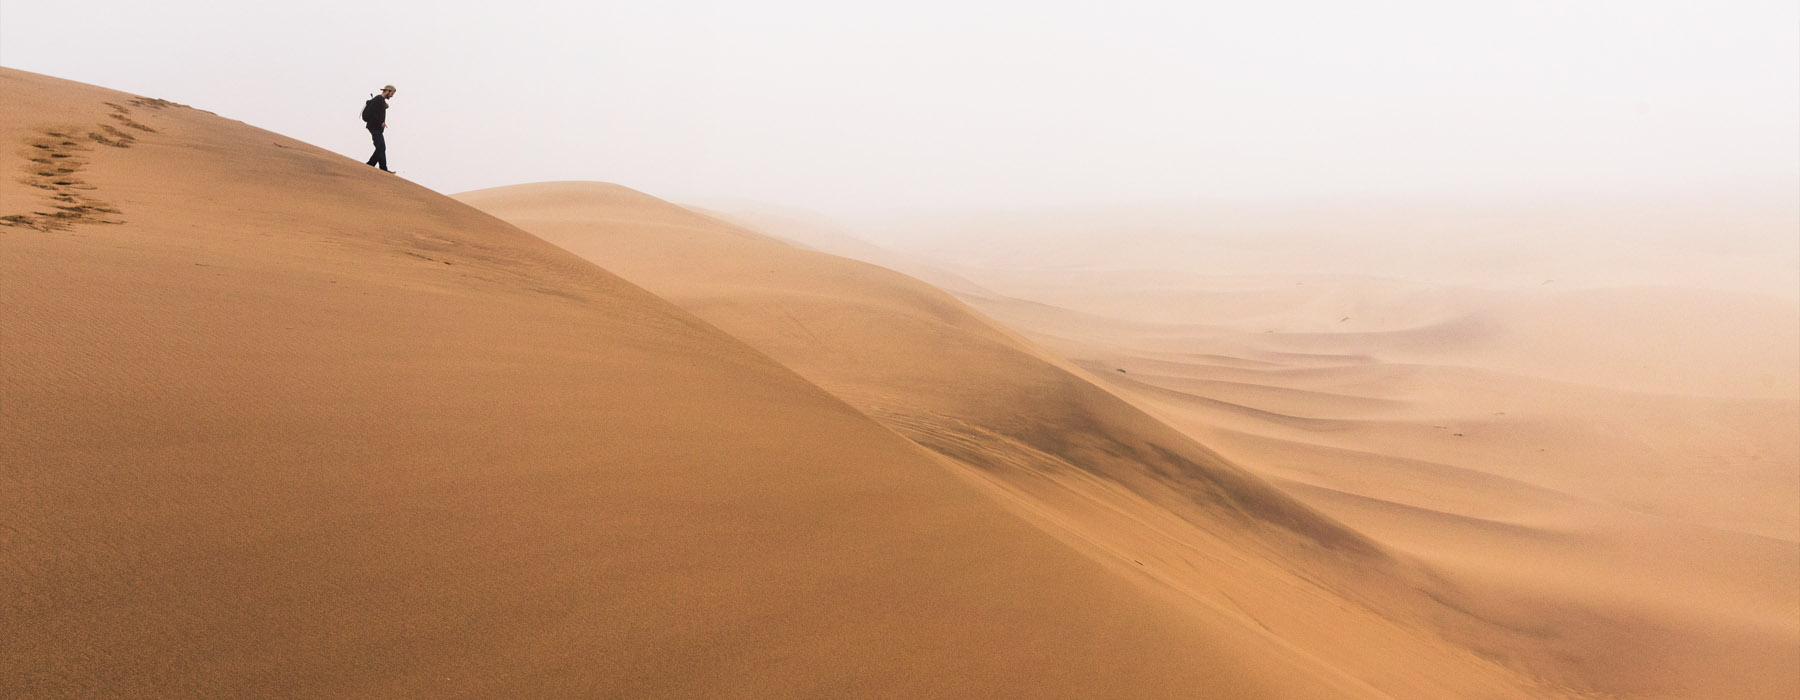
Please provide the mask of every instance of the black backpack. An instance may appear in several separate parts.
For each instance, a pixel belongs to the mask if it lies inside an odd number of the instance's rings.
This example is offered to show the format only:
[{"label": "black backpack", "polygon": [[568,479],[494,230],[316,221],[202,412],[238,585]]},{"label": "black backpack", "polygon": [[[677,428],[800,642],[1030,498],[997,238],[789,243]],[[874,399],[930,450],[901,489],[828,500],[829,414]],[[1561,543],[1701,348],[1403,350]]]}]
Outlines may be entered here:
[{"label": "black backpack", "polygon": [[361,114],[361,118],[364,124],[371,123],[379,119],[376,115],[377,110],[376,101],[381,98],[377,97],[371,97],[364,105]]}]

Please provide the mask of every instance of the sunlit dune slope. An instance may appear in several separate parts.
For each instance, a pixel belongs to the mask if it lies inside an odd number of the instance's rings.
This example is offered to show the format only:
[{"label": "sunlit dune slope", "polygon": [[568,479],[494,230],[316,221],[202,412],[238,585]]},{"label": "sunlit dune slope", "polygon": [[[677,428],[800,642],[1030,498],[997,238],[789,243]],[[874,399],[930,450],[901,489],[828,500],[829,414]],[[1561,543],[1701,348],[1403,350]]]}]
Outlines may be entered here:
[{"label": "sunlit dune slope", "polygon": [[[1259,654],[1264,637],[1209,635],[1206,617],[1169,592],[1126,579],[1010,512],[932,455],[709,324],[575,256],[467,206],[331,153],[198,110],[11,70],[0,71],[0,127],[7,175],[0,187],[0,613],[0,697],[550,698],[555,697],[1359,697],[1361,687],[1289,656]],[[1353,548],[1359,541],[1297,513],[1285,522]]]},{"label": "sunlit dune slope", "polygon": [[1252,630],[1259,653],[1300,659],[1367,691],[1388,697],[1552,697],[1585,689],[1584,680],[1550,658],[1559,651],[1457,608],[1458,592],[1433,575],[1295,501],[1094,383],[1091,377],[992,323],[939,290],[881,268],[798,248],[626,189],[597,183],[546,183],[464,193],[459,198],[617,272],[746,341],[918,443],[954,460],[1037,523],[1128,575],[1157,583],[1183,595],[1217,637]]}]

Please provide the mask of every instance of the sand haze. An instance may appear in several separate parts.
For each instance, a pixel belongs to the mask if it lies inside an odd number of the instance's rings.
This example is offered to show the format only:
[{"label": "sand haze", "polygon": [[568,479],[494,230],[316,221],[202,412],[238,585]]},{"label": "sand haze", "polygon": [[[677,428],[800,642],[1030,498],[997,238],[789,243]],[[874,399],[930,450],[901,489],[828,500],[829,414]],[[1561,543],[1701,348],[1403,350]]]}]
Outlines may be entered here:
[{"label": "sand haze", "polygon": [[1787,260],[1725,247],[1697,256],[1682,283],[1644,286],[1636,268],[1564,267],[1561,286],[1519,282],[1522,268],[1467,256],[1447,278],[1391,271],[1348,275],[1330,255],[1213,243],[1207,254],[1061,216],[1074,232],[1016,247],[1003,235],[893,250],[806,221],[701,213],[619,185],[547,181],[446,196],[332,153],[192,107],[9,69],[0,72],[0,127],[10,176],[0,183],[0,591],[0,695],[277,697],[1786,698],[1800,691],[1800,370],[1794,299],[1768,290]]}]

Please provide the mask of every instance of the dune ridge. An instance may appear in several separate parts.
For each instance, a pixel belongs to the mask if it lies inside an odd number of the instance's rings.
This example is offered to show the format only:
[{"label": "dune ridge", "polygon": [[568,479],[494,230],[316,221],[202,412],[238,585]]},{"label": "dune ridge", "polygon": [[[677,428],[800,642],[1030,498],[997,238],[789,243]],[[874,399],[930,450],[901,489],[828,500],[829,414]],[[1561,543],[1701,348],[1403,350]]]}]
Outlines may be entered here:
[{"label": "dune ridge", "polygon": [[[0,68],[0,135],[10,176],[0,183],[0,459],[0,695],[24,697],[1219,697],[1367,697],[1354,684],[1263,648],[1158,589],[1120,577],[998,504],[981,486],[760,352],[633,284],[493,217],[340,156],[201,111],[20,71]],[[39,159],[80,162],[77,202],[31,182]]]},{"label": "dune ridge", "polygon": [[[787,245],[618,187],[593,183],[546,183],[466,193],[458,197],[610,268],[743,338],[902,434],[958,462],[1011,497],[1041,524],[1116,567],[1178,590],[1203,609],[1229,612],[1238,621],[1389,697],[1553,697],[1594,692],[1655,694],[1667,678],[1645,681],[1600,671],[1588,660],[1570,661],[1593,641],[1583,633],[1538,629],[1507,607],[1517,597],[1466,586],[1379,544],[1335,549],[1313,539],[1271,536],[1264,524],[1284,521],[1260,512],[1249,522],[1195,506],[1194,498],[1170,498],[1153,445],[1184,445],[1204,451],[1202,466],[1237,475],[1238,467],[1197,443],[1170,441],[1162,423],[1099,387],[1091,375],[1008,333],[997,334],[983,317],[923,284],[877,268]],[[1611,624],[1592,611],[1570,606],[1550,612],[1591,627]],[[1240,489],[1237,498],[1263,498],[1264,490]],[[1645,655],[1660,659],[1676,652],[1667,649]]]},{"label": "dune ridge", "polygon": [[[1458,603],[1504,625],[1571,636],[1561,666],[1582,669],[1599,689],[1627,697],[1788,697],[1800,688],[1800,432],[1800,308],[1791,297],[1800,269],[1785,264],[1794,241],[1760,242],[1756,212],[1694,210],[1644,228],[1649,237],[1594,238],[1590,229],[1556,243],[1575,226],[1620,226],[1580,205],[1563,221],[1538,213],[1527,221],[1551,226],[1512,232],[1483,221],[1472,251],[1504,234],[1523,242],[1483,267],[1479,260],[1421,254],[1453,248],[1441,239],[1418,248],[1356,230],[1367,221],[1332,222],[1302,212],[1317,233],[1285,232],[1270,243],[1234,239],[1206,219],[1143,237],[985,238],[963,256],[952,239],[938,242],[948,269],[988,291],[959,297],[1078,365],[1129,400],[1300,499],[1453,580],[1469,595]],[[1464,283],[1377,276],[1436,263],[1468,275]],[[1207,256],[1145,261],[1177,229]],[[1555,280],[1520,275],[1532,268],[1559,270]],[[1445,217],[1432,227],[1455,232],[1463,223]],[[1656,209],[1628,216],[1636,226]]]},{"label": "dune ridge", "polygon": [[[329,152],[184,106],[0,68],[0,132],[14,176],[0,185],[0,602],[0,694],[33,697],[651,697],[1782,698],[1800,691],[1800,554],[1792,485],[1800,397],[1788,397],[1781,345],[1717,349],[1711,339],[1758,333],[1786,307],[1749,305],[1652,358],[1712,358],[1712,375],[1671,377],[1593,360],[1659,336],[1608,336],[1548,363],[1534,335],[1578,332],[1597,308],[1641,323],[1640,293],[1585,289],[1527,298],[1341,275],[1197,280],[1189,272],[1097,271],[1127,287],[1057,270],[908,267],[944,287],[788,243],[615,185],[544,183],[444,197]],[[1686,322],[1706,321],[1708,304],[1664,288]],[[843,240],[820,249],[879,254]]]}]

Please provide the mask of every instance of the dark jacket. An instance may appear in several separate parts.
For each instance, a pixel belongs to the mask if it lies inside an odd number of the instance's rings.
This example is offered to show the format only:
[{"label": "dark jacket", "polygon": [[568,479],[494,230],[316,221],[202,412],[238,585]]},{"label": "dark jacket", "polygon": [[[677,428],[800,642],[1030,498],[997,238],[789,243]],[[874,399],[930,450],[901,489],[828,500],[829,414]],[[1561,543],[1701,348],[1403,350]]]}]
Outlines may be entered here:
[{"label": "dark jacket", "polygon": [[366,102],[362,115],[367,128],[380,128],[385,122],[385,116],[388,106],[386,98],[378,94]]}]

